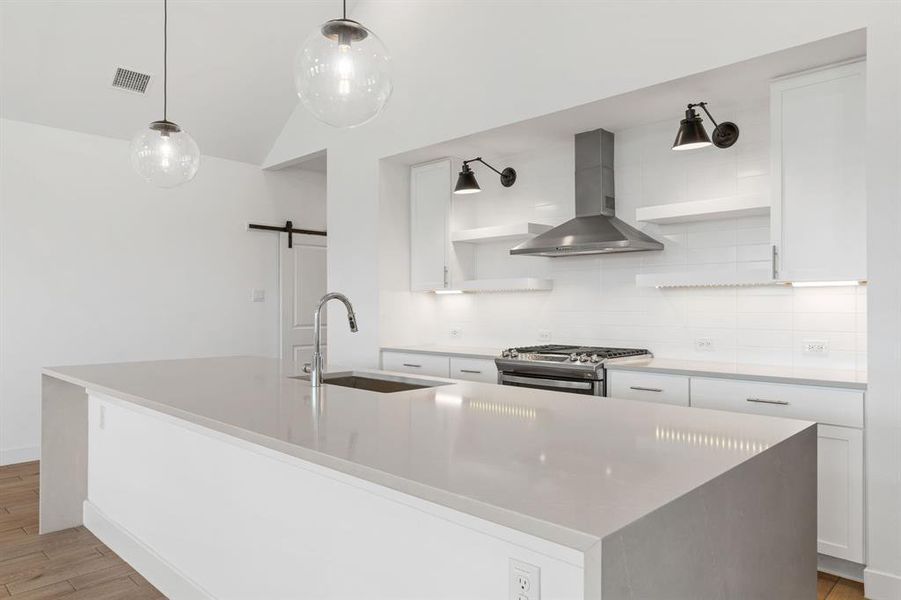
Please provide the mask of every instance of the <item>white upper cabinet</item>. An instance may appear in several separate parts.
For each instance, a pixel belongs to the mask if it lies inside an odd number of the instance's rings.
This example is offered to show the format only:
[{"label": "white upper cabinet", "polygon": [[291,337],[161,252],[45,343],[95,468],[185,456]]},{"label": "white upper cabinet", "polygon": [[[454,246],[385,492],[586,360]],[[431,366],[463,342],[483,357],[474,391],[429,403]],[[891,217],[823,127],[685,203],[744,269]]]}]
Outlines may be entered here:
[{"label": "white upper cabinet", "polygon": [[411,200],[410,237],[411,291],[427,291],[446,288],[448,284],[448,240],[452,168],[450,159],[439,160],[411,167]]},{"label": "white upper cabinet", "polygon": [[773,241],[777,253],[774,259],[775,278],[784,281],[866,280],[865,123],[865,62],[858,61],[778,79],[771,84],[772,229]]}]

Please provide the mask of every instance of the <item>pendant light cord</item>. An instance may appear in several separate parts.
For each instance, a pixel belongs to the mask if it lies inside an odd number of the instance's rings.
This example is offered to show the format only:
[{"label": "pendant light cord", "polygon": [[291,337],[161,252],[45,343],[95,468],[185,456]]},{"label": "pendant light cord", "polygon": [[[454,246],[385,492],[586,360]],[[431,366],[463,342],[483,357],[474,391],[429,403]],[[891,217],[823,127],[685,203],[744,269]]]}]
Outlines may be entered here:
[{"label": "pendant light cord", "polygon": [[343,20],[347,20],[346,5],[346,0],[343,0]]},{"label": "pendant light cord", "polygon": [[164,75],[164,79],[163,83],[164,89],[164,97],[163,108],[164,116],[163,120],[167,122],[167,56],[168,42],[167,38],[168,22],[168,13],[167,8],[168,0],[164,0]]}]

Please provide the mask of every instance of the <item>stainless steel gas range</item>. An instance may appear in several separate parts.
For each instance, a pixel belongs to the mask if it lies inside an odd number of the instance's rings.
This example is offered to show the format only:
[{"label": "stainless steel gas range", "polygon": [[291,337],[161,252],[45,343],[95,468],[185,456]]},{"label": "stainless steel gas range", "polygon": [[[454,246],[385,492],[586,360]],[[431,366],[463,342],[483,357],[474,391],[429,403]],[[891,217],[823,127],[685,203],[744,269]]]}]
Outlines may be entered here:
[{"label": "stainless steel gas range", "polygon": [[651,353],[645,349],[630,349],[546,344],[535,346],[512,348],[503,351],[501,356],[495,359],[498,372],[498,383],[504,385],[573,392],[589,395],[606,396],[606,370],[605,365],[611,362],[636,357],[650,357]]}]

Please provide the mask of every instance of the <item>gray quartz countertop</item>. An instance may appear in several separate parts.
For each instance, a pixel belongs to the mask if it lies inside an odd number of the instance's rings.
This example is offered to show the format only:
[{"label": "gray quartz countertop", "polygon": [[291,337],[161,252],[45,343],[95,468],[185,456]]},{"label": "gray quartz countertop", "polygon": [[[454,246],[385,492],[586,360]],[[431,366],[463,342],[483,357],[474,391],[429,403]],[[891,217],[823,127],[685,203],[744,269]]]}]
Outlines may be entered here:
[{"label": "gray quartz countertop", "polygon": [[610,362],[607,366],[608,370],[628,370],[707,377],[736,379],[855,389],[865,390],[867,386],[867,375],[865,371],[856,371],[806,368],[697,361],[660,358],[652,358]]},{"label": "gray quartz countertop", "polygon": [[501,348],[484,347],[475,347],[444,345],[394,345],[381,347],[381,351],[396,352],[407,352],[414,353],[443,355],[466,358],[474,358],[493,359],[500,355],[502,350]]},{"label": "gray quartz countertop", "polygon": [[44,374],[84,387],[89,391],[164,413],[214,431],[222,433],[582,551],[611,533],[738,466],[759,453],[815,425],[810,422],[471,382],[433,380],[447,385],[386,394],[326,384],[317,390],[296,375],[295,367],[275,359],[256,357],[213,358],[45,368]]}]

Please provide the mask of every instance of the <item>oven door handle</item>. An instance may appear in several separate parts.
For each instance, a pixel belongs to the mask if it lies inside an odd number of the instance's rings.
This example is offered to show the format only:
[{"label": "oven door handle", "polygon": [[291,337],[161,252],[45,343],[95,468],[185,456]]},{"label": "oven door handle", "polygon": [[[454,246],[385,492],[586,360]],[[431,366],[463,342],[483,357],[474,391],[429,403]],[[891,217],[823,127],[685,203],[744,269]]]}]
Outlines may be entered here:
[{"label": "oven door handle", "polygon": [[593,389],[593,383],[589,382],[548,379],[532,377],[524,377],[505,374],[501,374],[501,383],[516,383],[528,385],[540,385],[546,387],[565,389],[572,389],[589,390]]}]

